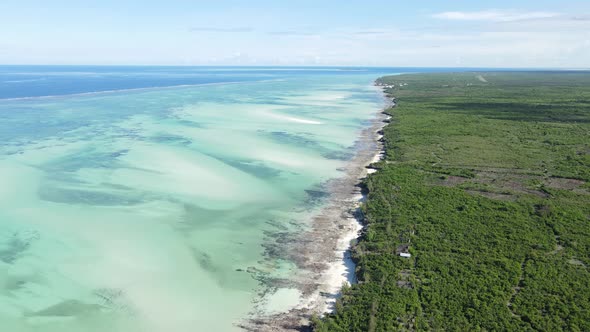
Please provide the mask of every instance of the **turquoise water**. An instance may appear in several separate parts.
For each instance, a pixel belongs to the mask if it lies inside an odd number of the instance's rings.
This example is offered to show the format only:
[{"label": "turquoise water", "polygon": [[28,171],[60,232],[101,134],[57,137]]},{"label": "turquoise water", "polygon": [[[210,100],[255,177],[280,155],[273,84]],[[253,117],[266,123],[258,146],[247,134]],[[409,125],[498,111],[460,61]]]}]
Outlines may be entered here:
[{"label": "turquoise water", "polygon": [[[272,241],[273,232],[301,229],[320,206],[317,197],[323,182],[341,175],[339,170],[352,155],[355,139],[382,105],[381,95],[371,84],[380,74],[379,70],[280,72],[260,69],[253,73],[227,69],[222,74],[206,71],[178,78],[162,68],[160,75],[166,78],[146,86],[137,72],[92,76],[86,71],[43,71],[20,68],[5,74],[0,107],[0,322],[3,331],[42,331],[46,332],[117,331],[230,331],[253,310],[265,279],[293,275],[295,265],[280,258],[265,255],[263,244]],[[281,310],[297,302],[296,292],[283,289],[284,297],[262,306],[269,311]],[[52,83],[54,96],[44,98],[38,79],[56,82],[56,77],[69,83]],[[27,85],[13,77],[18,74],[31,80],[31,96],[24,98]],[[25,84],[19,89],[3,89],[11,84]],[[116,84],[107,82],[117,76]]]}]

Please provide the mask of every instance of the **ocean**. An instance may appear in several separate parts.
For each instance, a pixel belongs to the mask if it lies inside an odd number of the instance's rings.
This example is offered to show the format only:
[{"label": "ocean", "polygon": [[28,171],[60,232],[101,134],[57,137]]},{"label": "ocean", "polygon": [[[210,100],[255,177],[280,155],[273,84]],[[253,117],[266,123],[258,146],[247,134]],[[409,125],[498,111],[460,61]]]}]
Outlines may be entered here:
[{"label": "ocean", "polygon": [[354,143],[383,105],[383,96],[371,83],[381,75],[426,70],[422,69],[370,68],[176,67],[15,66],[0,66],[0,322],[3,331],[88,332],[235,331],[239,322],[262,310],[271,313],[287,309],[298,302],[298,291],[274,287],[274,292],[290,295],[266,303],[260,293],[269,293],[268,280],[293,276],[297,268],[292,261],[265,253],[265,246],[278,232],[301,232],[326,200],[323,183],[342,175],[342,167],[354,156]]}]

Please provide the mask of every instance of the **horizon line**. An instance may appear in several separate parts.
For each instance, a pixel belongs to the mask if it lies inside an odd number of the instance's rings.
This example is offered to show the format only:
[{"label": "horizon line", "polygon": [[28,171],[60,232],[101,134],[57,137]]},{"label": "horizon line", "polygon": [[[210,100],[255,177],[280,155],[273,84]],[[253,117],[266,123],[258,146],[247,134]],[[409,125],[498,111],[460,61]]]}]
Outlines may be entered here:
[{"label": "horizon line", "polygon": [[186,64],[4,64],[0,63],[0,67],[23,67],[28,66],[32,67],[36,66],[41,67],[192,67],[229,68],[233,67],[248,68],[389,68],[402,69],[407,68],[412,69],[416,68],[433,69],[484,69],[507,70],[567,70],[571,71],[574,70],[585,71],[590,70],[590,67],[525,67],[475,66],[393,66],[387,65],[383,66],[369,65],[273,65],[269,64],[257,65],[248,64],[242,65],[235,64],[221,65],[199,64],[190,65]]}]

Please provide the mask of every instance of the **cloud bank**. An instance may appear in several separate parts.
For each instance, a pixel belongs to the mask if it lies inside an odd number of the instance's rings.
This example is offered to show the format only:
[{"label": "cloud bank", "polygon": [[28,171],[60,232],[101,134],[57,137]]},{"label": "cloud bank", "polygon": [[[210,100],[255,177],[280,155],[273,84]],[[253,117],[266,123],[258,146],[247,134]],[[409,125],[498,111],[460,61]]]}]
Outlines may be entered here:
[{"label": "cloud bank", "polygon": [[484,11],[474,11],[470,12],[454,11],[443,12],[432,15],[432,17],[445,20],[466,21],[477,21],[500,22],[520,21],[524,20],[543,19],[552,18],[560,16],[560,13],[538,11],[532,12],[503,11],[497,10],[486,10]]}]

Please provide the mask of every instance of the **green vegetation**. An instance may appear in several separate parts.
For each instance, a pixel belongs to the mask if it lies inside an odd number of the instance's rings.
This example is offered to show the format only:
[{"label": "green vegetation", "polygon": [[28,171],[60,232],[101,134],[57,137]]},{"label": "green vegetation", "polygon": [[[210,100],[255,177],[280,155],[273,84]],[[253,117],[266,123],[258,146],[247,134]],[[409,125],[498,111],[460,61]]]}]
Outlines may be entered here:
[{"label": "green vegetation", "polygon": [[[395,86],[385,91],[398,99],[398,106],[387,111],[393,119],[385,129],[386,159],[374,165],[379,171],[364,180],[369,199],[363,207],[366,221],[365,233],[353,250],[359,283],[343,290],[343,297],[338,301],[336,313],[314,321],[314,331],[590,331],[590,138],[590,73],[479,73],[402,75],[381,78],[378,83]],[[401,258],[397,253],[407,251],[412,254],[412,258]]]}]

